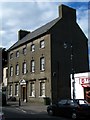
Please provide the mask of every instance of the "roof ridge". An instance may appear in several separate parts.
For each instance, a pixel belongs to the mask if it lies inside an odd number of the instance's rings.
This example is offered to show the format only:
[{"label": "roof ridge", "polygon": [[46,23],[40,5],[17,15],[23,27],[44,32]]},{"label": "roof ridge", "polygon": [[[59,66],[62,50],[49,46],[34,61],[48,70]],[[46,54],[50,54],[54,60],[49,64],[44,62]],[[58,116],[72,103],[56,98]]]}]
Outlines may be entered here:
[{"label": "roof ridge", "polygon": [[53,20],[47,23],[33,31],[29,33],[24,37],[20,40],[13,44],[9,49],[10,50],[11,50],[29,41],[30,40],[31,40],[39,36],[40,35],[44,34],[45,33],[53,27],[53,26],[62,18],[58,17]]}]

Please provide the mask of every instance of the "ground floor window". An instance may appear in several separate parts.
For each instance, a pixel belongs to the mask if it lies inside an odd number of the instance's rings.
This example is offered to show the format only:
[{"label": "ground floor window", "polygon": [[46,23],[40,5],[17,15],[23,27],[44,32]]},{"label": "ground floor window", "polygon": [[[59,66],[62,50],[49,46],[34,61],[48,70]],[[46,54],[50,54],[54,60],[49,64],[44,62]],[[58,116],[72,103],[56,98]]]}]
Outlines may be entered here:
[{"label": "ground floor window", "polygon": [[18,93],[19,87],[17,83],[15,86],[15,95],[18,96]]},{"label": "ground floor window", "polygon": [[40,96],[45,97],[45,82],[40,82]]},{"label": "ground floor window", "polygon": [[9,95],[12,96],[12,85],[10,85],[9,88]]},{"label": "ground floor window", "polygon": [[35,97],[35,84],[36,83],[32,82],[30,84],[30,96]]}]

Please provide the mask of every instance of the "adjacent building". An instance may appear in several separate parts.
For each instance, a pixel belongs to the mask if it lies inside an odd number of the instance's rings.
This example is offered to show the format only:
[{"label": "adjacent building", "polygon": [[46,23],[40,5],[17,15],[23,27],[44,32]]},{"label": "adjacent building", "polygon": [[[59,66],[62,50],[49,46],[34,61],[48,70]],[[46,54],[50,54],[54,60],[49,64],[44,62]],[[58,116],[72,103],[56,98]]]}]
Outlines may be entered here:
[{"label": "adjacent building", "polygon": [[[7,79],[7,76],[6,74],[4,68],[6,68],[7,69],[7,52],[5,48],[0,48],[0,84],[2,84],[2,86],[4,86],[4,83],[6,84],[5,82],[4,76],[6,76]],[[7,86],[5,85],[5,86]]]},{"label": "adjacent building", "polygon": [[[78,73],[74,74],[75,86],[75,98],[78,99],[86,99],[90,104],[90,72],[84,72],[82,73]],[[73,80],[71,76],[71,98],[73,98]]]},{"label": "adjacent building", "polygon": [[89,70],[88,49],[88,40],[76,21],[76,10],[67,6],[63,5],[59,5],[59,17],[32,32],[23,30],[18,31],[18,40],[14,45],[9,48],[8,53],[8,97],[13,96],[17,98],[17,101],[20,97],[22,101],[44,102],[45,97],[49,98],[53,102],[57,101],[58,99],[67,98],[71,98],[71,85],[70,74],[71,74],[88,71]]},{"label": "adjacent building", "polygon": [[1,70],[0,75],[0,90],[2,87],[2,48],[0,48],[0,72]]}]

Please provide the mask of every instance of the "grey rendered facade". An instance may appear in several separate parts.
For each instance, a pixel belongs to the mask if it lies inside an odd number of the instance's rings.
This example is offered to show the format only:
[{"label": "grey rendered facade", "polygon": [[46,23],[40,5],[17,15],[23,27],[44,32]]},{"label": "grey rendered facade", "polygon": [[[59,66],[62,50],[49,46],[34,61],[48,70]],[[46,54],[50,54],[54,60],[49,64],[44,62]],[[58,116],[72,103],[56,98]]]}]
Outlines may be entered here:
[{"label": "grey rendered facade", "polygon": [[[12,96],[16,96],[17,100],[20,98],[24,101],[44,102],[44,97],[49,97],[53,103],[59,99],[66,98],[70,98],[71,96],[70,73],[74,72],[76,73],[80,72],[84,72],[89,70],[88,51],[88,40],[76,22],[76,10],[68,7],[68,6],[61,5],[60,7],[59,5],[59,17],[34,31],[29,33],[24,31],[19,31],[19,40],[7,51],[9,52],[8,57],[8,69],[9,67],[8,74],[8,97]],[[26,69],[25,74],[23,72],[23,63],[25,63],[24,70]],[[41,42],[43,46],[41,49],[40,46]],[[42,61],[42,66],[41,63],[41,58],[43,58]],[[16,66],[18,65],[17,70],[16,72]],[[18,52],[18,56],[16,56],[17,51]],[[23,50],[25,50],[25,53],[23,53]],[[31,48],[34,49],[32,51]],[[33,48],[32,47],[34,44]],[[18,70],[18,75],[17,73]]]}]

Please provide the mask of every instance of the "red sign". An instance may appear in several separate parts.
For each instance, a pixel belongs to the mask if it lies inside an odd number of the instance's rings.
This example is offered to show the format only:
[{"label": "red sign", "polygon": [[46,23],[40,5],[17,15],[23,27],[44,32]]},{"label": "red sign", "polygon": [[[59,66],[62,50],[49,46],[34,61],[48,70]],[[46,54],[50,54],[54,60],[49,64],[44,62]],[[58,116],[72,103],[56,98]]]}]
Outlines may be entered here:
[{"label": "red sign", "polygon": [[82,86],[83,87],[90,87],[90,78],[79,78],[80,82],[80,83]]}]

